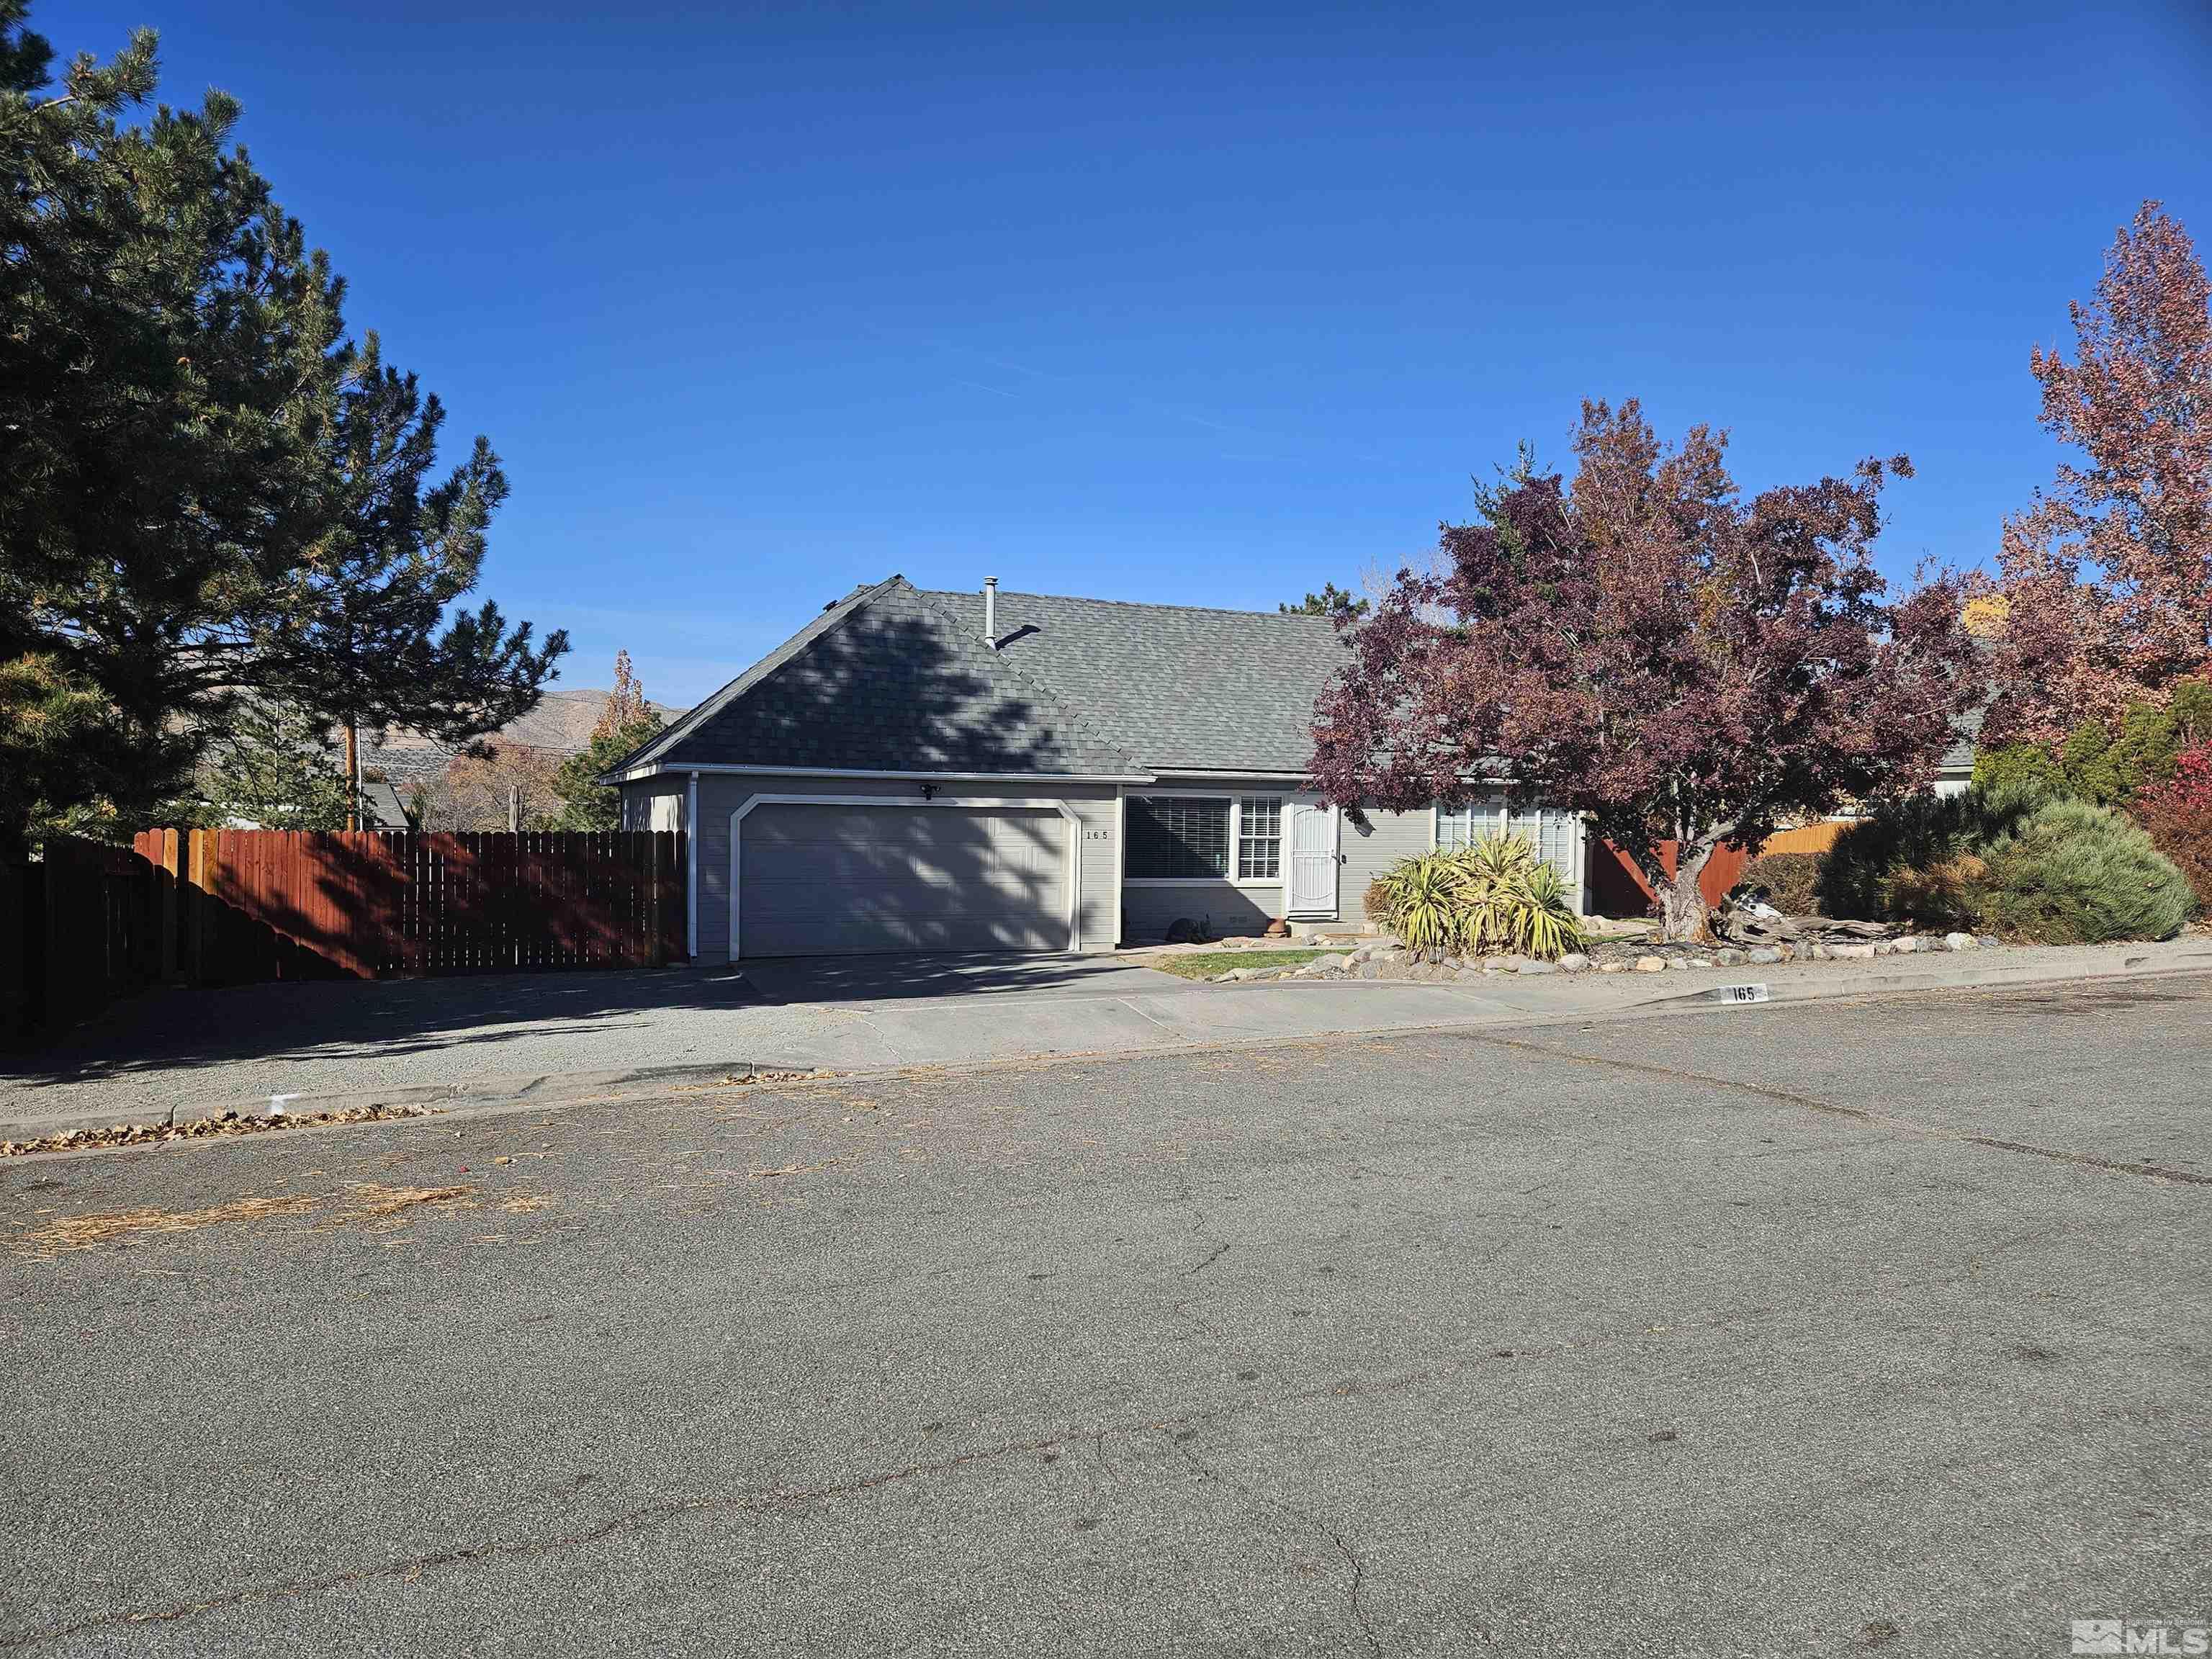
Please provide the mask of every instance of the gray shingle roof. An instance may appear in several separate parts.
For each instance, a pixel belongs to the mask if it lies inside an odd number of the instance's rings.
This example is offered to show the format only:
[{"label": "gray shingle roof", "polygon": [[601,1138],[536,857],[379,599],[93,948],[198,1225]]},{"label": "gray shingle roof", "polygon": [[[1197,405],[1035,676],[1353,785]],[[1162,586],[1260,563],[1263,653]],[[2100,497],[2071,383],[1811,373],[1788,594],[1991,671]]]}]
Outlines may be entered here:
[{"label": "gray shingle roof", "polygon": [[1124,775],[1136,770],[1134,757],[1109,738],[1085,710],[1069,705],[1010,655],[992,652],[981,636],[936,599],[896,576],[846,597],[614,769],[653,762],[891,771],[921,770]]},{"label": "gray shingle roof", "polygon": [[[1089,713],[1151,769],[1304,772],[1312,756],[1311,724],[1316,700],[1345,659],[1333,621],[1306,614],[1243,611],[1001,592],[996,607],[1002,656],[1036,674],[1069,703]],[[928,595],[981,635],[984,599],[977,592],[933,592]]]}]

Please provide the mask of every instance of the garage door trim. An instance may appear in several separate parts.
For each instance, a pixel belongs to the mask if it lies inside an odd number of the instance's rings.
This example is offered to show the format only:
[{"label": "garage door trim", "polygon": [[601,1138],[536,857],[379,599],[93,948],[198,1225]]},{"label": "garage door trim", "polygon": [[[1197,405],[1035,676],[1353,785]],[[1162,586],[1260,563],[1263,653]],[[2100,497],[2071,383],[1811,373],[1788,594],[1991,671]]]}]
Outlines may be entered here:
[{"label": "garage door trim", "polygon": [[729,843],[729,915],[728,961],[738,962],[741,956],[742,821],[758,807],[775,805],[811,805],[910,809],[937,808],[994,809],[1007,811],[1054,811],[1065,821],[1067,834],[1063,858],[1066,918],[1070,952],[1081,951],[1079,923],[1079,817],[1065,799],[1045,798],[935,797],[919,799],[897,796],[757,793],[750,797],[731,814]]}]

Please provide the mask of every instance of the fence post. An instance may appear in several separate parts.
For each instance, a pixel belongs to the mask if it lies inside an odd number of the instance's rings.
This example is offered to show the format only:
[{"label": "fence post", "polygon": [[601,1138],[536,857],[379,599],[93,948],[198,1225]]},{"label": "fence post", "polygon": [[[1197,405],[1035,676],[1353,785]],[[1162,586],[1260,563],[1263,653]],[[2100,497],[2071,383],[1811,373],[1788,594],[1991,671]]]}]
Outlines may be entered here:
[{"label": "fence post", "polygon": [[158,976],[164,983],[173,983],[179,978],[179,835],[176,829],[155,831],[160,839],[156,882],[156,902],[159,911],[159,951]]}]

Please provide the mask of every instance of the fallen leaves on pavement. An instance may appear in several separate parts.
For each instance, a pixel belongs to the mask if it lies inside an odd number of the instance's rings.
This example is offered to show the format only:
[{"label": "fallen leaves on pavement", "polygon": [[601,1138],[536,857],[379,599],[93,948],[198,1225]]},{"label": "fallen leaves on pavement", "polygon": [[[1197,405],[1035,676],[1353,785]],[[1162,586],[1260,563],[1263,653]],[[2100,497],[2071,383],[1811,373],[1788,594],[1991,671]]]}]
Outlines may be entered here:
[{"label": "fallen leaves on pavement", "polygon": [[436,1115],[436,1109],[414,1105],[377,1105],[320,1112],[249,1116],[230,1110],[215,1117],[178,1122],[117,1124],[103,1128],[83,1128],[23,1141],[0,1140],[0,1157],[235,1136],[300,1127],[418,1118]]}]

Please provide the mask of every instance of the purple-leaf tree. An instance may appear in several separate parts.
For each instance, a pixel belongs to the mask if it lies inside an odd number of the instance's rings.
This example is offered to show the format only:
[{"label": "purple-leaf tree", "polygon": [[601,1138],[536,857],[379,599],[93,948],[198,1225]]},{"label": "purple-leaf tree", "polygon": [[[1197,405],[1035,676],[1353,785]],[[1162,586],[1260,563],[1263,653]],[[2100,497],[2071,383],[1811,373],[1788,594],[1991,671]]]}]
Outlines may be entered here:
[{"label": "purple-leaf tree", "polygon": [[[1441,556],[1431,575],[1404,571],[1371,618],[1348,628],[1353,659],[1316,706],[1313,785],[1346,809],[1413,810],[1501,783],[1519,796],[1580,811],[1638,866],[1660,897],[1666,938],[1689,940],[1709,932],[1698,878],[1718,846],[1756,847],[1785,815],[1828,813],[1844,802],[1923,787],[1953,737],[1953,717],[1979,702],[1983,683],[1954,580],[1942,576],[1893,602],[1870,561],[1884,477],[1911,476],[1905,458],[1862,463],[1850,477],[1768,489],[1745,504],[1723,465],[1726,435],[1699,426],[1674,451],[1660,444],[1635,401],[1583,404],[1572,484],[1526,465],[1482,497],[1480,522],[1441,527]],[[1680,848],[1671,876],[1661,854],[1668,841]]]}]

